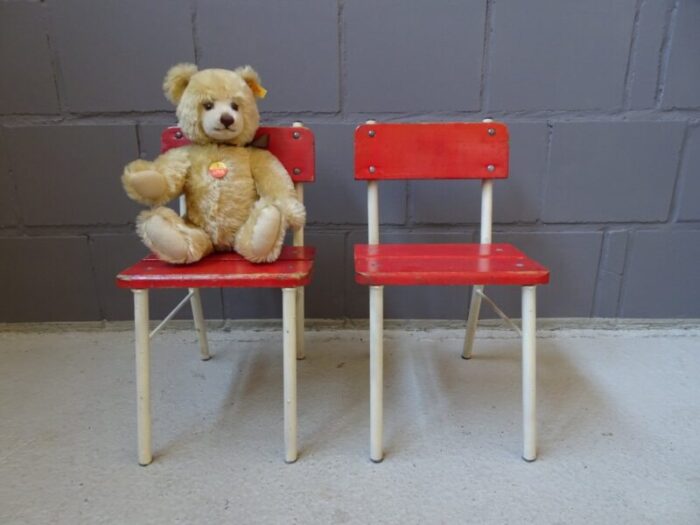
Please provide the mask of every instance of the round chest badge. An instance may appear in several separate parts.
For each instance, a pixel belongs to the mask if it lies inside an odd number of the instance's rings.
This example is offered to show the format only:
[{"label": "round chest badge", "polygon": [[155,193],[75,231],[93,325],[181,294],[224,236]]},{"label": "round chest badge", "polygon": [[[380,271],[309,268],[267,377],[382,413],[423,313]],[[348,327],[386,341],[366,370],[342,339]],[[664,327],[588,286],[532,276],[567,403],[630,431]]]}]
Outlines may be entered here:
[{"label": "round chest badge", "polygon": [[223,178],[227,173],[228,169],[225,163],[220,161],[218,161],[210,164],[208,168],[208,174],[214,178],[219,179]]}]

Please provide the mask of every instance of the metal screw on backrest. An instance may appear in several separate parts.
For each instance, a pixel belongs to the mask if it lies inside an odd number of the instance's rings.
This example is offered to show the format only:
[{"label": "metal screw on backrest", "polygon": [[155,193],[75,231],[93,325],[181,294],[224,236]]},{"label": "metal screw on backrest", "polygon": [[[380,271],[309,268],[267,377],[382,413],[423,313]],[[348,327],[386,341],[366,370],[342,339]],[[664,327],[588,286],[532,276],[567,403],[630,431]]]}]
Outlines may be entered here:
[{"label": "metal screw on backrest", "polygon": [[178,139],[184,138],[183,137],[183,133],[181,131],[177,131],[175,134],[175,138]]},{"label": "metal screw on backrest", "polygon": [[496,130],[493,128],[489,128],[488,130],[488,134],[492,136],[496,134]]},{"label": "metal screw on backrest", "polygon": [[293,169],[293,173],[296,175],[299,175],[301,173],[301,169],[297,167]]},{"label": "metal screw on backrest", "polygon": [[294,139],[298,139],[302,136],[301,135],[298,131],[294,131],[296,132],[293,132],[293,137]]},{"label": "metal screw on backrest", "polygon": [[495,170],[495,166],[491,164],[490,163],[487,167],[487,171],[492,172],[496,171]]},{"label": "metal screw on backrest", "polygon": [[375,173],[376,171],[376,170],[375,166],[369,166],[369,172],[371,173]]},{"label": "metal screw on backrest", "polygon": [[374,137],[376,134],[375,130],[369,130],[368,133],[369,137]]}]

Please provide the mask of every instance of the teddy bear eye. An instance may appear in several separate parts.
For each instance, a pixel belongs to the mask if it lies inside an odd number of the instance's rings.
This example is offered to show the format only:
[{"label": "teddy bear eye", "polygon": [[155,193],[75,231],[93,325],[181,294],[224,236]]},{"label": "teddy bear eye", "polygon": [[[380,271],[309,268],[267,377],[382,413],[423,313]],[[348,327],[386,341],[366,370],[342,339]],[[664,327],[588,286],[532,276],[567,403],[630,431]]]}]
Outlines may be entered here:
[{"label": "teddy bear eye", "polygon": [[204,104],[203,102],[203,106],[207,111],[212,109],[213,107],[213,103],[209,102],[205,102]]},{"label": "teddy bear eye", "polygon": [[237,103],[233,102],[231,104],[231,108],[235,111],[237,111],[239,106],[238,105]]}]

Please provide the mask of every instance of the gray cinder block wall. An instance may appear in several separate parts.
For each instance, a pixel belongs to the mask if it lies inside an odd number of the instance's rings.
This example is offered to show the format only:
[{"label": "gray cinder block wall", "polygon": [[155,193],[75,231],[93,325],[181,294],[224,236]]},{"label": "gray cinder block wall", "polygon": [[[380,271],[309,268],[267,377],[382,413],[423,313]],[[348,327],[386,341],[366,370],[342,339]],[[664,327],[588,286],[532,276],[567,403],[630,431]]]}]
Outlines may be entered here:
[{"label": "gray cinder block wall", "polygon": [[[258,69],[270,94],[261,104],[264,122],[277,125],[302,119],[317,135],[318,182],[307,189],[309,217],[308,240],[320,249],[315,281],[306,294],[310,317],[366,317],[367,291],[352,281],[352,245],[365,239],[365,186],[352,178],[352,132],[356,124],[370,118],[382,121],[477,120],[489,116],[509,123],[512,136],[512,176],[495,187],[495,240],[515,242],[553,268],[552,284],[540,292],[540,314],[550,317],[700,317],[700,3],[696,0],[430,0],[267,0],[78,0],[0,1],[0,321],[68,321],[130,318],[132,298],[112,284],[116,272],[146,253],[131,230],[139,207],[126,198],[118,182],[122,166],[132,158],[156,156],[160,129],[174,122],[174,113],[159,89],[166,68],[179,61],[196,61],[201,67],[252,64]],[[384,241],[452,242],[476,240],[479,186],[472,182],[392,182],[380,186]],[[387,291],[386,316],[401,318],[464,318],[467,307],[467,289],[406,288]],[[280,315],[277,291],[209,291],[205,293],[208,318],[262,318]],[[493,293],[513,315],[519,315],[518,289],[493,289]],[[176,295],[164,291],[153,298],[154,315],[162,315]]]}]

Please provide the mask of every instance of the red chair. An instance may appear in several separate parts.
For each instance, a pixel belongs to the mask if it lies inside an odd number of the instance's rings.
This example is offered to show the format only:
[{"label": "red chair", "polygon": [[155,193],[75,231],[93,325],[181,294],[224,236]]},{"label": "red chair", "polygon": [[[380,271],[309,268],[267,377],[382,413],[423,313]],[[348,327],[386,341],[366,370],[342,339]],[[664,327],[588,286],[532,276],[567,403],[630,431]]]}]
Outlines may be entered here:
[{"label": "red chair", "polygon": [[[536,341],[536,286],[549,282],[549,270],[508,244],[491,244],[492,218],[492,188],[494,179],[505,179],[508,175],[509,145],[507,125],[486,120],[482,123],[377,124],[372,120],[358,127],[355,133],[355,179],[368,181],[368,244],[355,246],[354,253],[356,282],[370,286],[370,458],[376,462],[382,461],[383,367],[383,287],[407,285],[472,285],[473,289],[462,358],[470,359],[482,297],[491,304],[499,315],[520,331],[483,293],[484,285],[517,285],[522,287],[522,326],[524,459],[532,462],[536,457],[535,375]],[[482,180],[481,235],[480,244],[379,244],[378,181],[401,179],[478,179]]]},{"label": "red chair", "polygon": [[[133,290],[134,296],[138,429],[138,460],[142,466],[152,462],[149,372],[150,339],[190,300],[202,358],[210,359],[199,288],[216,287],[242,288],[269,287],[282,289],[283,305],[284,413],[285,459],[289,464],[297,459],[296,368],[296,359],[303,359],[304,303],[304,286],[309,284],[313,269],[315,249],[304,245],[303,229],[294,233],[294,246],[285,246],[277,262],[266,264],[252,264],[235,253],[215,253],[192,265],[173,265],[163,262],[151,255],[117,275],[117,286]],[[303,201],[303,183],[315,181],[314,134],[298,122],[292,127],[265,127],[258,130],[257,138],[267,143],[267,147],[283,164],[294,180],[298,198]],[[160,288],[188,288],[188,294],[156,328],[149,332],[149,290]],[[176,126],[163,131],[161,152],[187,144],[187,140]],[[184,213],[184,199],[180,198],[180,212]]]}]

